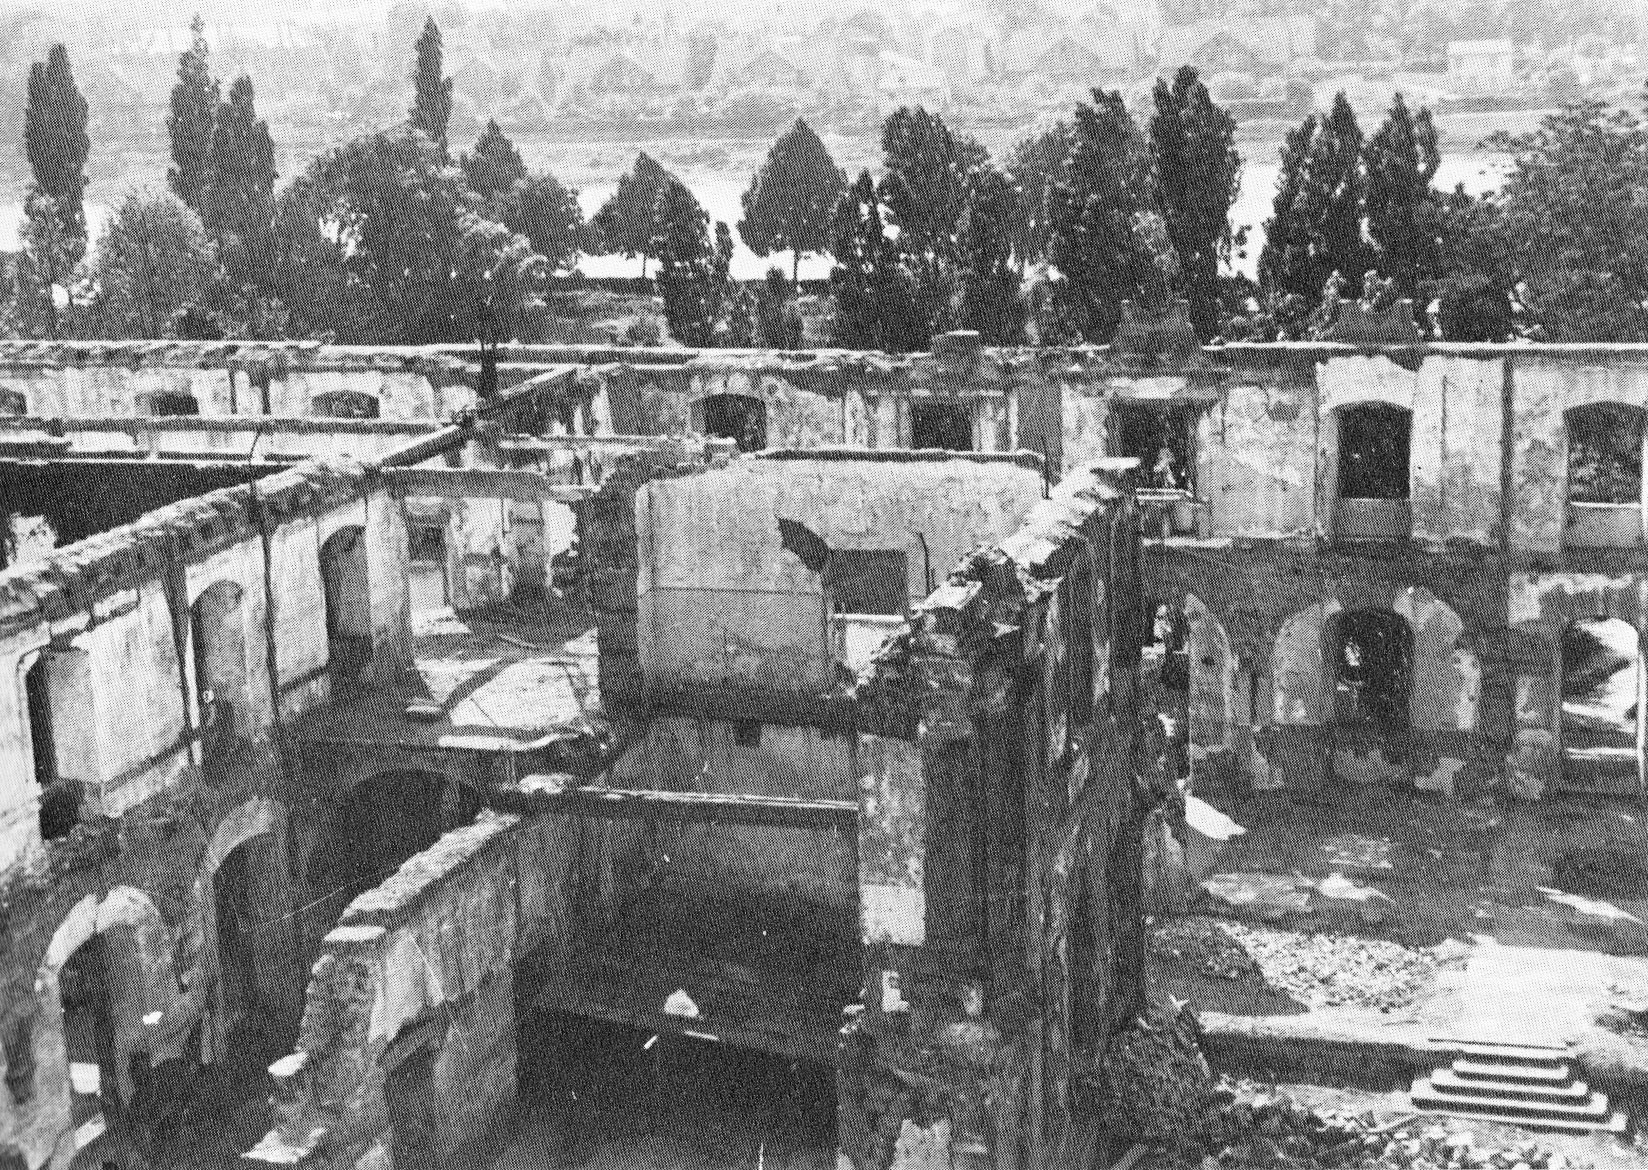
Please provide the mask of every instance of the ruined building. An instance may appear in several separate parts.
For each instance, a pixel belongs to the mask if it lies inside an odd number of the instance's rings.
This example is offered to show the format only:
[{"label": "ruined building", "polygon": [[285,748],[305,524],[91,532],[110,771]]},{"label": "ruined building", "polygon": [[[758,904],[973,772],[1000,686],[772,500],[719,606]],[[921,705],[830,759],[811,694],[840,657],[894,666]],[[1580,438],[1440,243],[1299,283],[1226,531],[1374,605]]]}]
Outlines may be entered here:
[{"label": "ruined building", "polygon": [[532,348],[505,351],[497,396],[475,394],[478,370],[462,352],[143,343],[0,346],[0,485],[8,566],[0,575],[0,824],[0,1148],[35,1166],[99,1165],[125,1144],[141,1150],[224,1067],[266,1053],[255,1131],[228,1153],[248,1166],[423,1167],[480,1147],[576,1049],[557,1049],[543,1019],[568,1014],[833,1066],[839,1155],[856,1168],[1057,1166],[1097,1141],[1106,1042],[1144,1003],[1140,857],[1172,782],[1301,790],[1374,783],[1529,799],[1553,789],[1641,790],[1641,729],[1564,727],[1564,660],[1586,623],[1623,622],[1637,650],[1647,601],[1642,471],[1648,356],[1630,347],[1235,345],[1149,361],[1107,350],[993,351],[957,334],[912,357]]}]

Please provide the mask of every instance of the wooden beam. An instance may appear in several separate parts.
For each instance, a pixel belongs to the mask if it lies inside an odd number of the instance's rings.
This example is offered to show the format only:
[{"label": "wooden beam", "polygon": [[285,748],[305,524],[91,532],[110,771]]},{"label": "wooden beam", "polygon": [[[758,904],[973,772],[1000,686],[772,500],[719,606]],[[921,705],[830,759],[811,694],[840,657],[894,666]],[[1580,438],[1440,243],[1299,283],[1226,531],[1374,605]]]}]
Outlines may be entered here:
[{"label": "wooden beam", "polygon": [[551,435],[547,436],[505,436],[499,440],[499,447],[504,450],[541,452],[572,451],[611,447],[620,448],[653,449],[672,446],[685,447],[693,441],[686,436],[610,435]]},{"label": "wooden beam", "polygon": [[540,472],[527,470],[427,467],[400,467],[385,472],[389,484],[406,494],[447,498],[473,498],[550,501],[575,504],[598,492],[597,486],[560,484],[552,481]]},{"label": "wooden beam", "polygon": [[856,802],[733,794],[608,788],[595,786],[565,787],[548,777],[528,776],[515,784],[494,788],[489,803],[510,812],[549,813],[610,819],[658,820],[685,823],[710,823],[771,826],[804,829],[837,830],[856,835],[858,808]]}]

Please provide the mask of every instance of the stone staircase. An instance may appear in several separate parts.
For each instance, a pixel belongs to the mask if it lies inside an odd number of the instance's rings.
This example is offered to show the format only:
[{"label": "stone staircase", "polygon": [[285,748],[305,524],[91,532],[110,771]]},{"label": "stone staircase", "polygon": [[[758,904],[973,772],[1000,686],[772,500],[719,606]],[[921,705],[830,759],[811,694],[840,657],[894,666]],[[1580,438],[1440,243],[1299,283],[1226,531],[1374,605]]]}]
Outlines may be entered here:
[{"label": "stone staircase", "polygon": [[1413,1082],[1411,1096],[1414,1107],[1422,1111],[1539,1129],[1575,1132],[1625,1132],[1628,1120],[1622,1112],[1611,1109],[1607,1096],[1577,1079],[1570,1050],[1563,1046],[1513,1044],[1437,1037],[1431,1042],[1455,1052],[1452,1062]]}]

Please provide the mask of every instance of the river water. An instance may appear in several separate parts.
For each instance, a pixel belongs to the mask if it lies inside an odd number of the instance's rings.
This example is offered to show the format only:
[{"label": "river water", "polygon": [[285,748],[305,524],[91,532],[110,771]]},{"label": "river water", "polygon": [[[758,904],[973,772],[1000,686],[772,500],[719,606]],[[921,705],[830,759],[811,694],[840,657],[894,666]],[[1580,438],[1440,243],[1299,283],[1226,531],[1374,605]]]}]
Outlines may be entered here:
[{"label": "river water", "polygon": [[[741,215],[740,197],[749,180],[743,173],[709,172],[698,174],[687,171],[682,174],[713,221],[723,221],[733,227],[736,246],[731,273],[738,279],[757,279],[774,263],[790,271],[789,252],[764,259],[753,254],[737,237],[736,224]],[[1269,214],[1279,167],[1268,152],[1264,161],[1249,161],[1244,168],[1240,195],[1232,210],[1233,227],[1249,226],[1248,244],[1241,254],[1233,257],[1232,270],[1254,276],[1263,239],[1263,222]],[[1460,155],[1445,157],[1435,182],[1440,189],[1449,190],[1461,182],[1472,195],[1498,188],[1510,164],[1502,155]],[[579,261],[580,270],[591,277],[640,276],[641,260],[619,256],[584,256]],[[0,203],[0,248],[15,249],[22,212],[21,202]],[[616,180],[582,187],[578,198],[586,216],[592,215],[616,188]],[[803,278],[827,277],[831,263],[828,257],[804,256],[799,270]],[[109,204],[95,201],[87,203],[88,218],[94,240],[109,212]]]}]

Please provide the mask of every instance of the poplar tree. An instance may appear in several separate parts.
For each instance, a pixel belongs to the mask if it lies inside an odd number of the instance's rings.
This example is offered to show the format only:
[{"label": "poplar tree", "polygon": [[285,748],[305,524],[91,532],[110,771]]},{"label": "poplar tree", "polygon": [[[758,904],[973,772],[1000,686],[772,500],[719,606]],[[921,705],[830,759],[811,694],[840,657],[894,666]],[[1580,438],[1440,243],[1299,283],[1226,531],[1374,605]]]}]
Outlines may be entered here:
[{"label": "poplar tree", "polygon": [[190,26],[193,37],[191,47],[180,56],[177,81],[172,90],[167,121],[173,164],[166,175],[170,189],[190,207],[199,210],[201,193],[206,181],[212,130],[219,99],[219,83],[210,74],[203,18],[197,13]]},{"label": "poplar tree", "polygon": [[25,114],[24,137],[26,155],[32,170],[36,189],[54,200],[67,233],[84,238],[86,234],[83,200],[86,183],[85,164],[91,144],[87,132],[88,110],[86,100],[76,86],[65,46],[58,43],[51,48],[45,61],[32,64],[27,86],[28,102]]},{"label": "poplar tree", "polygon": [[1365,269],[1370,255],[1361,234],[1365,183],[1362,168],[1362,135],[1343,91],[1326,118],[1313,113],[1285,137],[1272,216],[1265,225],[1266,242],[1259,259],[1260,282],[1272,296],[1296,294],[1312,301],[1320,296],[1329,277],[1337,271],[1353,284]]},{"label": "poplar tree", "polygon": [[409,111],[411,125],[438,145],[443,161],[447,154],[447,128],[452,108],[452,78],[443,76],[443,53],[441,33],[432,16],[428,17],[416,43],[416,66],[413,74],[414,102]]},{"label": "poplar tree", "polygon": [[1154,112],[1149,127],[1151,149],[1159,187],[1162,216],[1180,263],[1179,290],[1189,302],[1191,319],[1204,341],[1219,332],[1219,267],[1230,254],[1232,242],[1229,211],[1240,191],[1242,158],[1235,148],[1235,119],[1215,104],[1193,67],[1183,66],[1170,84],[1159,78],[1154,89]]},{"label": "poplar tree", "polygon": [[1367,227],[1382,275],[1395,280],[1403,295],[1413,297],[1421,283],[1441,276],[1444,244],[1444,218],[1441,198],[1431,185],[1440,163],[1436,132],[1428,108],[1411,115],[1401,94],[1397,94],[1385,121],[1365,147]]}]

